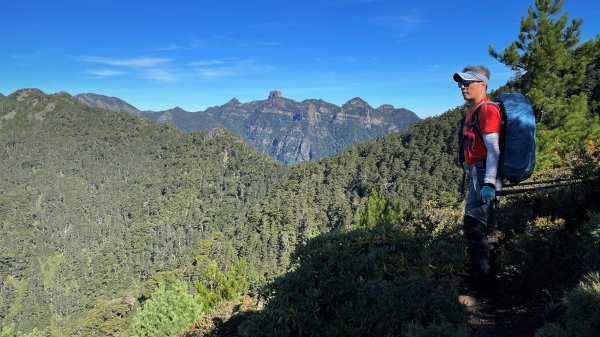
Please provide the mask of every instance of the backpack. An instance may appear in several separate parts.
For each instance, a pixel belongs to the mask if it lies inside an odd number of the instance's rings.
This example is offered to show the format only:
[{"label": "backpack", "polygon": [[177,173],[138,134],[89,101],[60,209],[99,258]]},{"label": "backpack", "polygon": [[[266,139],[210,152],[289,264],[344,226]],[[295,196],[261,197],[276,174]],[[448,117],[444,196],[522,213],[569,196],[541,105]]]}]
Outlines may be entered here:
[{"label": "backpack", "polygon": [[[494,104],[499,108],[501,115],[500,153],[498,174],[501,178],[505,178],[513,184],[516,184],[530,177],[534,170],[536,159],[536,145],[535,116],[532,105],[526,97],[519,93],[510,92],[500,94],[495,102],[485,102],[479,105],[474,111],[472,120],[475,131],[480,134],[477,119],[477,114],[480,108],[485,104]],[[464,162],[463,141],[463,136],[462,132],[466,116],[464,116],[461,122],[461,126],[459,130],[459,139],[458,160],[460,165]]]}]

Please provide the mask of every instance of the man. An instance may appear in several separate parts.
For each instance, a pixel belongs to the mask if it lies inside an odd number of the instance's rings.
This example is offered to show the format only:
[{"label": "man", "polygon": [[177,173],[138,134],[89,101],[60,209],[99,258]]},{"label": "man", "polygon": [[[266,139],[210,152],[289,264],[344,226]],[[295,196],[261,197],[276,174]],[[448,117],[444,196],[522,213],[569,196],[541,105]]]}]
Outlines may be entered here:
[{"label": "man", "polygon": [[[458,149],[464,154],[464,163],[468,184],[467,201],[465,209],[463,230],[467,241],[468,252],[471,264],[471,283],[466,295],[474,297],[478,297],[491,290],[490,259],[490,246],[486,234],[486,229],[496,227],[495,209],[496,205],[496,191],[502,189],[501,181],[497,177],[498,164],[500,151],[499,144],[500,140],[501,116],[498,107],[494,104],[488,104],[489,100],[486,93],[490,74],[489,70],[482,66],[467,66],[460,72],[455,73],[453,77],[461,91],[464,99],[468,102],[470,109],[465,118],[462,130],[462,149]],[[472,120],[476,111],[476,120]]]}]

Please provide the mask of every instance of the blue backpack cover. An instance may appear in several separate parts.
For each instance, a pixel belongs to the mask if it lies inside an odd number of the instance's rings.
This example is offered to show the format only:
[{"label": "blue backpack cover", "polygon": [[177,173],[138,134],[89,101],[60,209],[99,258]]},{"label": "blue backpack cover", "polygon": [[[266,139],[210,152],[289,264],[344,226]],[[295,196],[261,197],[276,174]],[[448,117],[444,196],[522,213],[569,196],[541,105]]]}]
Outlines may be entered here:
[{"label": "blue backpack cover", "polygon": [[[499,95],[496,102],[487,102],[483,104],[494,104],[498,106],[502,116],[502,126],[500,140],[499,176],[508,180],[512,183],[516,184],[530,177],[534,170],[536,159],[536,135],[535,116],[532,105],[526,97],[519,93],[513,92],[507,92]],[[464,119],[463,119],[459,133],[459,162],[463,163],[464,159],[462,148],[463,139],[462,134]],[[473,112],[473,119],[476,131],[480,134],[477,122],[477,113],[481,105]]]}]

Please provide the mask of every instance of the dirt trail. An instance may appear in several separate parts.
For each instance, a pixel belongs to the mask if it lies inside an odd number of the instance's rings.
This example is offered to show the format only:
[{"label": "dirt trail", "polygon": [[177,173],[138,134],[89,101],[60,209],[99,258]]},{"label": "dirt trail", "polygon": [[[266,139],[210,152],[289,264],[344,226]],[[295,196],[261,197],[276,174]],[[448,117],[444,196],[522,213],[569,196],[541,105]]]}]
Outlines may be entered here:
[{"label": "dirt trail", "polygon": [[487,299],[478,301],[474,304],[466,307],[470,315],[469,322],[474,329],[473,337],[533,337],[537,329],[541,328],[545,322],[552,321],[556,321],[562,311],[559,304],[555,303],[547,298],[512,299],[498,298],[493,299]]}]

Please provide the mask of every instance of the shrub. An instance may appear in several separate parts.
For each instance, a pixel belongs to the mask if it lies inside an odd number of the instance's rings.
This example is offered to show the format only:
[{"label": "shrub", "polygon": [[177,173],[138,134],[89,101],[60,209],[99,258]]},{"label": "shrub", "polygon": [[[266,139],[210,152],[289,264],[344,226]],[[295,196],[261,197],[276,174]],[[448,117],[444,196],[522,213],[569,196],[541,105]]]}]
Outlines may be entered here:
[{"label": "shrub", "polygon": [[566,229],[564,220],[551,217],[538,217],[533,222],[528,223],[523,233],[516,235],[510,244],[502,252],[501,263],[505,280],[504,287],[511,292],[521,292],[526,288],[546,288],[550,284],[556,286],[564,284],[575,284],[579,276],[582,264],[582,253],[580,245],[581,240],[577,234]]},{"label": "shrub", "polygon": [[561,328],[559,324],[555,323],[546,323],[543,327],[537,330],[534,336],[535,337],[568,337],[568,334]]},{"label": "shrub", "polygon": [[249,292],[249,281],[251,274],[246,262],[242,260],[230,267],[227,273],[222,272],[218,265],[215,261],[211,261],[207,267],[203,277],[195,282],[197,294],[199,298],[206,306],[208,310],[212,309],[218,304],[224,301],[236,299]]},{"label": "shrub", "polygon": [[198,319],[199,315],[203,313],[203,305],[199,302],[197,297],[188,293],[188,285],[184,282],[179,281],[172,286],[168,288],[162,283],[156,288],[152,294],[150,299],[145,302],[143,308],[134,318],[134,337],[151,336],[172,336],[188,328]]},{"label": "shrub", "polygon": [[566,312],[568,329],[576,336],[585,337],[600,336],[600,272],[593,272],[586,275],[576,288],[569,293],[565,301],[567,308]]},{"label": "shrub", "polygon": [[382,226],[371,229],[354,230],[346,233],[334,232],[321,235],[298,247],[293,257],[296,263],[295,269],[273,283],[267,295],[271,297],[265,309],[250,318],[239,328],[242,336],[381,336],[396,335],[404,330],[409,331],[415,336],[432,336],[443,330],[442,336],[459,335],[468,330],[466,316],[457,299],[458,278],[452,272],[461,268],[464,257],[462,243],[449,242],[434,238],[430,235],[405,223],[404,227]]},{"label": "shrub", "polygon": [[409,337],[467,337],[471,336],[471,332],[469,328],[463,325],[457,325],[449,323],[445,323],[441,324],[432,324],[427,326],[423,326],[419,324],[410,324],[402,336]]}]

